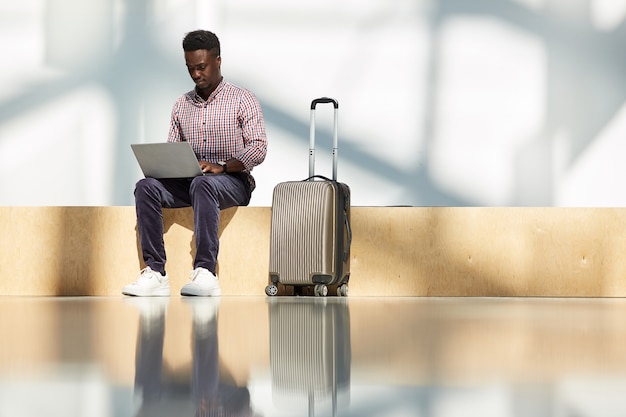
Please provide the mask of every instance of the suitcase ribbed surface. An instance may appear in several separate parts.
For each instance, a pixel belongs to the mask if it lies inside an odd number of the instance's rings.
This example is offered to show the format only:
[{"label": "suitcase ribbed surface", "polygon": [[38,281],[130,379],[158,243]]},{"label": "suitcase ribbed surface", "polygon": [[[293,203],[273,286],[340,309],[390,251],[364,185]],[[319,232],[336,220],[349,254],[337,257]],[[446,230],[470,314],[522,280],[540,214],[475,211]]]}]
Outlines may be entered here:
[{"label": "suitcase ribbed surface", "polygon": [[289,304],[287,305],[271,305],[270,310],[270,358],[272,378],[272,388],[274,400],[280,403],[287,403],[294,400],[303,399],[312,396],[317,399],[328,398],[337,388],[337,377],[335,325],[334,309],[326,309],[321,305],[307,305]]},{"label": "suitcase ribbed surface", "polygon": [[332,275],[334,281],[336,270],[335,260],[336,242],[336,202],[335,189],[329,181],[297,181],[278,184],[273,192],[270,246],[270,273],[278,273],[281,283],[291,285],[312,285],[312,276],[317,274]]},{"label": "suitcase ribbed surface", "polygon": [[347,303],[312,303],[288,302],[286,303],[270,303],[269,309],[270,317],[270,362],[272,385],[272,396],[276,405],[306,404],[306,400],[322,401],[334,398],[335,404],[346,405],[350,402],[350,369],[351,365],[350,316]]}]

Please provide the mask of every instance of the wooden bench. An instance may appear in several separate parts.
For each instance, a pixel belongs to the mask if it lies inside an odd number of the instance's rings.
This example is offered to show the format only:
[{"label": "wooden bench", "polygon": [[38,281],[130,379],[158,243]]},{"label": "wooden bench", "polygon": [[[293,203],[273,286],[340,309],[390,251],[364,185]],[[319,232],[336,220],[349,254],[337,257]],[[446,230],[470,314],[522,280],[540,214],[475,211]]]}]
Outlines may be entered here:
[{"label": "wooden bench", "polygon": [[[626,208],[494,208],[472,207],[353,207],[350,296],[521,296],[626,297]],[[134,207],[0,207],[0,295],[120,295],[121,286],[134,280],[142,266],[137,237]],[[263,296],[268,274],[271,209],[267,207],[238,207],[223,211],[220,228],[221,243],[218,271],[224,295]],[[164,212],[165,237],[168,259],[167,268],[174,296],[188,279],[194,250],[192,209],[177,209]]]}]

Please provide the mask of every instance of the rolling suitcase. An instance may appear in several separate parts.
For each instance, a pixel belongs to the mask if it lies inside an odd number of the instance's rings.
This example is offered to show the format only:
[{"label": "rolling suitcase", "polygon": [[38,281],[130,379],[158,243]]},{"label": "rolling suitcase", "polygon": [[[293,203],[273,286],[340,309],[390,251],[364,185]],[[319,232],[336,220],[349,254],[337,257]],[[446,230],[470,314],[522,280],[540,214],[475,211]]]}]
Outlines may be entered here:
[{"label": "rolling suitcase", "polygon": [[[310,113],[309,178],[301,181],[288,181],[277,184],[273,190],[271,222],[269,276],[271,283],[266,288],[266,295],[271,296],[278,295],[278,284],[293,288],[295,294],[302,294],[305,288],[313,288],[315,296],[327,296],[330,286],[338,296],[347,296],[350,271],[350,248],[351,240],[350,217],[350,188],[345,184],[337,181],[338,133],[337,123],[338,111],[338,103],[335,99],[324,97],[311,101]],[[316,104],[332,102],[334,109],[332,179],[315,175],[315,120]]]}]

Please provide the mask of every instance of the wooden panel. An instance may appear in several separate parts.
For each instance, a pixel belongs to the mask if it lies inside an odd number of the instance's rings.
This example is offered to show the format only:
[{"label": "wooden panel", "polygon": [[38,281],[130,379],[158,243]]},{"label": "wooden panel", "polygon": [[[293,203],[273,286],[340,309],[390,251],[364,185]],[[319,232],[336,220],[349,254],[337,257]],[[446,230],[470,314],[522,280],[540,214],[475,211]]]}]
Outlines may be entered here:
[{"label": "wooden panel", "polygon": [[[465,208],[443,207],[354,207],[352,211],[352,245],[350,295],[355,296],[558,296],[626,297],[626,238],[623,232],[626,221],[626,208]],[[0,207],[0,295],[119,295],[123,285],[134,280],[142,265],[137,239],[134,207]],[[223,211],[220,227],[221,244],[218,269],[224,295],[264,295],[269,263],[269,238],[271,211],[269,207],[239,207]],[[177,209],[164,211],[165,240],[168,257],[167,268],[174,296],[187,281],[194,253],[192,209]]]},{"label": "wooden panel", "polygon": [[[0,294],[9,295],[119,295],[124,284],[134,281],[143,265],[139,250],[134,207],[0,207]],[[222,242],[218,273],[221,279],[224,295],[252,293],[263,294],[269,259],[269,248],[269,208],[233,208],[222,212],[220,231]],[[164,211],[165,238],[168,260],[167,267],[174,296],[187,281],[191,269],[195,243],[193,239],[193,219],[191,209]],[[250,282],[257,283],[250,288]]]},{"label": "wooden panel", "polygon": [[9,295],[83,295],[110,294],[118,286],[120,276],[135,274],[139,270],[139,266],[133,209],[129,207],[2,207],[0,211],[0,263],[2,267],[0,283],[2,293]]},{"label": "wooden panel", "polygon": [[386,294],[422,296],[626,296],[625,265],[626,241],[623,231],[626,220],[626,210],[597,208],[437,208],[385,208],[355,209],[353,219],[354,242],[352,256],[355,285],[351,287],[351,294],[358,295]]}]

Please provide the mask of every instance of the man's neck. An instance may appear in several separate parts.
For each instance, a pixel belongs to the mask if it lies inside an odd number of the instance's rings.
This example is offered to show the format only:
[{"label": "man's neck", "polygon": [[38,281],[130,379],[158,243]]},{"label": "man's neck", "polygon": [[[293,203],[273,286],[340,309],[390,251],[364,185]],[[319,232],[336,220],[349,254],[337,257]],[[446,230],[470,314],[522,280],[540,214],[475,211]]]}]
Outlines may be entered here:
[{"label": "man's neck", "polygon": [[209,100],[208,99],[213,92],[219,85],[222,81],[224,77],[220,77],[219,81],[214,85],[213,85],[208,88],[204,89],[200,89],[196,87],[195,90],[198,95],[205,100]]}]

